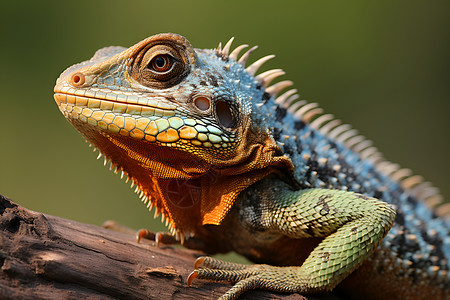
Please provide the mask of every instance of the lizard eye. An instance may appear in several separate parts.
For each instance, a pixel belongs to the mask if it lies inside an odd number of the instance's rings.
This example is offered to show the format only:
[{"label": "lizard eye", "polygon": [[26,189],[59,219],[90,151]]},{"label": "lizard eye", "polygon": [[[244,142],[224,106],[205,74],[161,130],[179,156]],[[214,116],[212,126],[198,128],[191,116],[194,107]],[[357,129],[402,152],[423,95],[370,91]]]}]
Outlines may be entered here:
[{"label": "lizard eye", "polygon": [[163,44],[151,45],[151,44],[137,53],[132,62],[130,72],[132,77],[144,85],[153,88],[167,88],[178,83],[186,76],[189,71],[189,67],[183,54],[177,47],[170,44]]},{"label": "lizard eye", "polygon": [[147,67],[156,72],[163,73],[170,70],[172,68],[173,64],[173,59],[174,58],[169,55],[157,55],[151,60],[149,65]]}]

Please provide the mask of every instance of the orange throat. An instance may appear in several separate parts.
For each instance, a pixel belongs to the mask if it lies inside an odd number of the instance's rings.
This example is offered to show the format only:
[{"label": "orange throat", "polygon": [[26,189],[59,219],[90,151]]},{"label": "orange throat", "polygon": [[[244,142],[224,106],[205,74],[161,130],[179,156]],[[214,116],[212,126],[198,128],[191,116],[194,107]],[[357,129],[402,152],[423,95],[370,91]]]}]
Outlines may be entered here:
[{"label": "orange throat", "polygon": [[102,130],[92,126],[86,127],[86,123],[76,120],[71,120],[72,124],[119,170],[123,170],[142,192],[143,197],[156,207],[157,213],[161,213],[165,216],[167,224],[171,230],[185,234],[195,234],[201,226],[206,224],[219,225],[228,213],[239,194],[248,187],[261,179],[274,173],[283,174],[287,169],[292,170],[292,164],[286,156],[276,156],[278,148],[271,144],[256,143],[244,150],[237,149],[236,153],[246,153],[246,157],[240,157],[229,160],[229,166],[221,167],[215,167],[208,161],[186,151],[171,147],[164,146],[144,140],[139,140]]}]

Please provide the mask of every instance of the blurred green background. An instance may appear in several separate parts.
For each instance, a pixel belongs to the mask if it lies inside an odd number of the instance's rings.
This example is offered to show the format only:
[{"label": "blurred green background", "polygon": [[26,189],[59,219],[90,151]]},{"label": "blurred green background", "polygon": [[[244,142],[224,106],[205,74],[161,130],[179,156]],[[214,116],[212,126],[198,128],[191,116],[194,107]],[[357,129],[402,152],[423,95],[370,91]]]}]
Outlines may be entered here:
[{"label": "blurred green background", "polygon": [[253,1],[3,1],[0,5],[1,38],[0,57],[0,192],[28,208],[88,223],[99,224],[108,219],[114,219],[133,228],[149,227],[158,230],[163,229],[124,181],[108,170],[60,113],[53,99],[54,81],[66,67],[90,58],[97,49],[111,45],[130,46],[148,36],[162,32],[174,32],[186,36],[196,48],[211,48],[235,35],[235,45],[243,43],[260,46],[253,59],[273,53],[278,57],[265,65],[264,69],[282,67],[295,83],[303,98],[320,103],[322,107],[370,138],[388,159],[409,167],[440,187],[446,199],[450,197],[450,6],[448,1]]}]

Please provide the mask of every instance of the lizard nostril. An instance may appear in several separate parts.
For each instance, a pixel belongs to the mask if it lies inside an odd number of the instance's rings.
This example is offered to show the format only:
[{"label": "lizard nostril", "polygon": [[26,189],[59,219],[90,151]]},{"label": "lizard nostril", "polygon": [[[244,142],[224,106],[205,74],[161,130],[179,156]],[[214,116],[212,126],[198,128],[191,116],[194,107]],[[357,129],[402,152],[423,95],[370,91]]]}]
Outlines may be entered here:
[{"label": "lizard nostril", "polygon": [[209,98],[203,96],[199,96],[194,99],[194,103],[197,108],[202,111],[208,111],[211,105],[211,102]]},{"label": "lizard nostril", "polygon": [[70,84],[73,86],[78,87],[84,84],[85,82],[85,75],[82,73],[79,72],[72,74],[70,80]]}]

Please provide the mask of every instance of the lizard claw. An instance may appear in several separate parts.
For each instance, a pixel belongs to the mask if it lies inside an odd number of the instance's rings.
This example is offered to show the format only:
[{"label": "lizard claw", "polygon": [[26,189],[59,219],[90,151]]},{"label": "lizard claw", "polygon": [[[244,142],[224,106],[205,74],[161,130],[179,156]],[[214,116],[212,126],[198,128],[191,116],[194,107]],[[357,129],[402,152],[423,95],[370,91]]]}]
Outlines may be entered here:
[{"label": "lizard claw", "polygon": [[137,242],[140,243],[142,239],[147,239],[155,242],[156,247],[158,247],[162,244],[170,245],[175,244],[179,244],[180,242],[176,240],[174,236],[169,233],[165,232],[159,232],[155,233],[146,229],[141,229],[137,232],[136,236]]},{"label": "lizard claw", "polygon": [[198,277],[198,272],[197,270],[193,270],[195,271],[191,272],[187,279],[187,283],[188,287],[189,287],[194,279]]},{"label": "lizard claw", "polygon": [[141,239],[146,238],[144,239],[154,240],[155,238],[155,233],[152,232],[146,229],[140,229],[137,233],[136,237],[137,243],[140,243]]},{"label": "lizard claw", "polygon": [[155,235],[155,239],[154,237],[155,242],[155,246],[158,247],[159,247],[160,244],[162,239],[162,235],[161,232],[157,232]]},{"label": "lizard claw", "polygon": [[194,269],[198,269],[199,266],[203,264],[206,258],[207,257],[202,256],[200,257],[199,257],[195,260],[194,265]]}]

